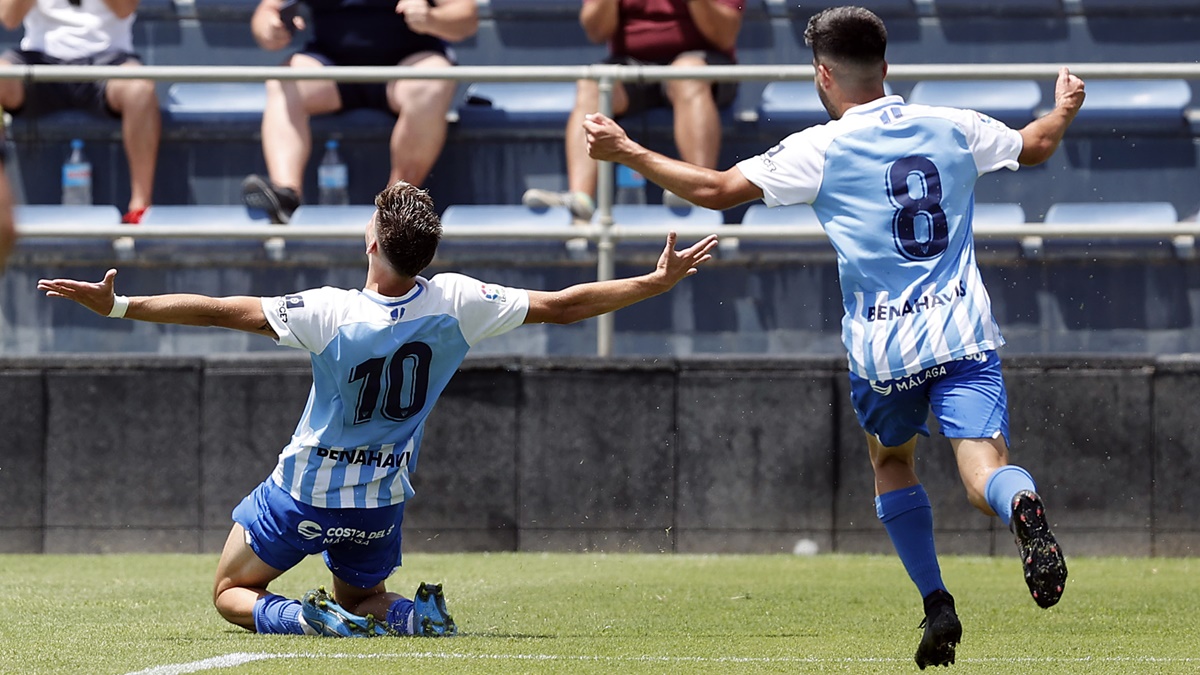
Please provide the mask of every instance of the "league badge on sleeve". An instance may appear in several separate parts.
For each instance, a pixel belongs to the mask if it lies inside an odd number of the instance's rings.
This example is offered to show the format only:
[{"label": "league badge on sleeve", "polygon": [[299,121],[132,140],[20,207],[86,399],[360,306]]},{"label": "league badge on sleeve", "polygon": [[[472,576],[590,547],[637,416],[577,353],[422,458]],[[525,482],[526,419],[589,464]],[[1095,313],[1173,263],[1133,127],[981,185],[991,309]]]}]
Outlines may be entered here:
[{"label": "league badge on sleeve", "polygon": [[289,295],[285,296],[286,309],[296,309],[304,307],[304,300],[302,296],[298,295]]},{"label": "league badge on sleeve", "polygon": [[499,304],[505,304],[507,301],[505,288],[497,285],[484,283],[480,288],[482,298],[487,301]]}]

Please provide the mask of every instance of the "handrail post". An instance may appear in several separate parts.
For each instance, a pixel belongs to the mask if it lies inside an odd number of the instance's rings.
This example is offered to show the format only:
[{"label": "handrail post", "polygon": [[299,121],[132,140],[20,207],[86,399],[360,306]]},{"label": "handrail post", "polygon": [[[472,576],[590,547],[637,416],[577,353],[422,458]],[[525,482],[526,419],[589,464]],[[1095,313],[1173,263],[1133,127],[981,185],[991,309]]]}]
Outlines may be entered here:
[{"label": "handrail post", "polygon": [[[598,281],[612,280],[615,275],[615,247],[612,235],[612,209],[614,190],[612,164],[607,161],[599,161],[598,165],[597,186],[597,208],[600,233],[597,245],[597,264],[596,277]],[[597,317],[597,356],[612,357],[615,328],[615,317],[611,312]],[[614,77],[610,71],[601,74],[598,81],[600,113],[612,117],[612,98]]]}]

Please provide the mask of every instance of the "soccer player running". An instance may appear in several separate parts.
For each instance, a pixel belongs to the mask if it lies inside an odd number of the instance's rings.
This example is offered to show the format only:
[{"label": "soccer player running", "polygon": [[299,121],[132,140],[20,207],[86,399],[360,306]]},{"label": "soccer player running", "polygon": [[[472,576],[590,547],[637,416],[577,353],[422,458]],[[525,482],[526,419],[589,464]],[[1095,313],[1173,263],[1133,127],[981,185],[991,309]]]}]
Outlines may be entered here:
[{"label": "soccer player running", "polygon": [[877,15],[858,7],[837,7],[818,13],[809,20],[804,37],[813,50],[816,88],[833,121],[788,136],[778,145],[723,172],[698,167],[654,153],[630,140],[618,125],[603,115],[590,115],[584,124],[591,157],[627,164],[664,188],[698,205],[721,210],[758,198],[770,206],[810,202],[836,250],[845,311],[842,334],[849,358],[852,403],[865,434],[875,477],[877,513],[924,602],[925,630],[914,658],[919,666],[951,664],[963,629],[942,579],[934,545],[931,505],[913,469],[916,434],[929,435],[925,422],[930,408],[951,442],[970,504],[987,514],[997,516],[1014,531],[1029,590],[1040,607],[1050,607],[1060,599],[1067,576],[1063,554],[1051,532],[1031,475],[1008,461],[1008,422],[1006,394],[996,350],[1003,342],[975,261],[972,228],[974,183],[983,173],[1042,163],[1053,154],[1083,102],[1085,85],[1064,67],[1057,77],[1054,109],[1017,132],[974,111],[914,105],[884,93],[886,28]]},{"label": "soccer player running", "polygon": [[[311,351],[313,383],[305,410],[273,473],[234,509],[232,527],[217,568],[212,601],[228,622],[262,633],[367,637],[386,634],[444,636],[457,632],[439,584],[421,584],[411,599],[387,590],[385,581],[401,563],[401,526],[405,504],[415,494],[409,480],[416,467],[425,419],[473,344],[529,323],[565,324],[600,315],[668,291],[709,259],[717,241],[714,234],[683,250],[675,250],[676,234],[669,234],[655,270],[642,276],[573,285],[556,293],[506,288],[448,272],[427,279],[419,275],[432,262],[443,230],[433,202],[425,191],[401,181],[380,192],[365,232],[366,280],[363,290],[318,288],[280,297],[212,297],[184,294],[126,297],[114,294],[115,269],[96,284],[66,279],[40,280],[37,287],[49,296],[69,299],[105,316],[153,322],[222,327],[268,336],[282,345]],[[309,555],[321,553],[332,573],[332,597],[323,587],[307,592],[299,602],[270,593],[268,584]]]}]

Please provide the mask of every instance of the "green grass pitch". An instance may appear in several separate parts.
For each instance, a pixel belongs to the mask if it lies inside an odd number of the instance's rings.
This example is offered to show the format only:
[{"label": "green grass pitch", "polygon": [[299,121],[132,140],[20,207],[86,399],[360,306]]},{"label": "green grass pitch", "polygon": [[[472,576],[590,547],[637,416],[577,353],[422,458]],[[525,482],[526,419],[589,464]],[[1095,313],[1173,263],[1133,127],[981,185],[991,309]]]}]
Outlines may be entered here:
[{"label": "green grass pitch", "polygon": [[[0,556],[4,593],[0,637],[0,673],[283,675],[292,673],[357,674],[368,672],[524,673],[918,673],[912,658],[920,634],[920,600],[897,559],[887,556],[504,554],[410,555],[389,585],[409,595],[420,581],[442,581],[461,636],[452,639],[388,638],[358,640],[252,634],[225,624],[210,606],[215,555]],[[1200,561],[1188,559],[1067,558],[1072,574],[1060,605],[1043,611],[1028,597],[1015,556],[998,558],[945,557],[943,574],[956,598],[965,631],[953,673],[1194,673],[1200,671],[1200,620],[1194,606],[1200,594]],[[329,578],[320,560],[312,558],[277,581],[272,590],[294,597]]]}]

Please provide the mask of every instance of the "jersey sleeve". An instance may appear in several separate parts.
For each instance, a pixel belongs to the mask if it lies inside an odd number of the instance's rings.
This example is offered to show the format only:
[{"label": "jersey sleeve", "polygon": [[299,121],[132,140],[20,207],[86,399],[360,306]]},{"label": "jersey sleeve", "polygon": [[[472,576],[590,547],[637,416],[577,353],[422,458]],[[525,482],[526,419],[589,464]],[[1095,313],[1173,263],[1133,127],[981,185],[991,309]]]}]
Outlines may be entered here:
[{"label": "jersey sleeve", "polygon": [[980,175],[1002,169],[1017,170],[1019,166],[1018,158],[1023,147],[1023,140],[1019,132],[982,113],[969,110],[960,110],[958,114],[958,121],[965,129],[971,152]]},{"label": "jersey sleeve", "polygon": [[452,300],[463,336],[469,345],[474,345],[483,339],[500,335],[523,325],[529,309],[529,296],[527,290],[486,283],[461,274],[443,273],[434,277],[431,282],[443,287],[445,294]]},{"label": "jersey sleeve", "polygon": [[326,287],[275,297],[265,297],[261,299],[263,310],[268,322],[277,334],[277,341],[279,345],[320,353],[334,338],[338,329],[343,299],[349,293],[342,289]]},{"label": "jersey sleeve", "polygon": [[824,170],[824,151],[829,143],[821,143],[818,131],[822,127],[815,127],[790,135],[765,153],[743,160],[736,165],[744,177],[763,191],[763,201],[768,207],[812,202],[819,192]]}]

